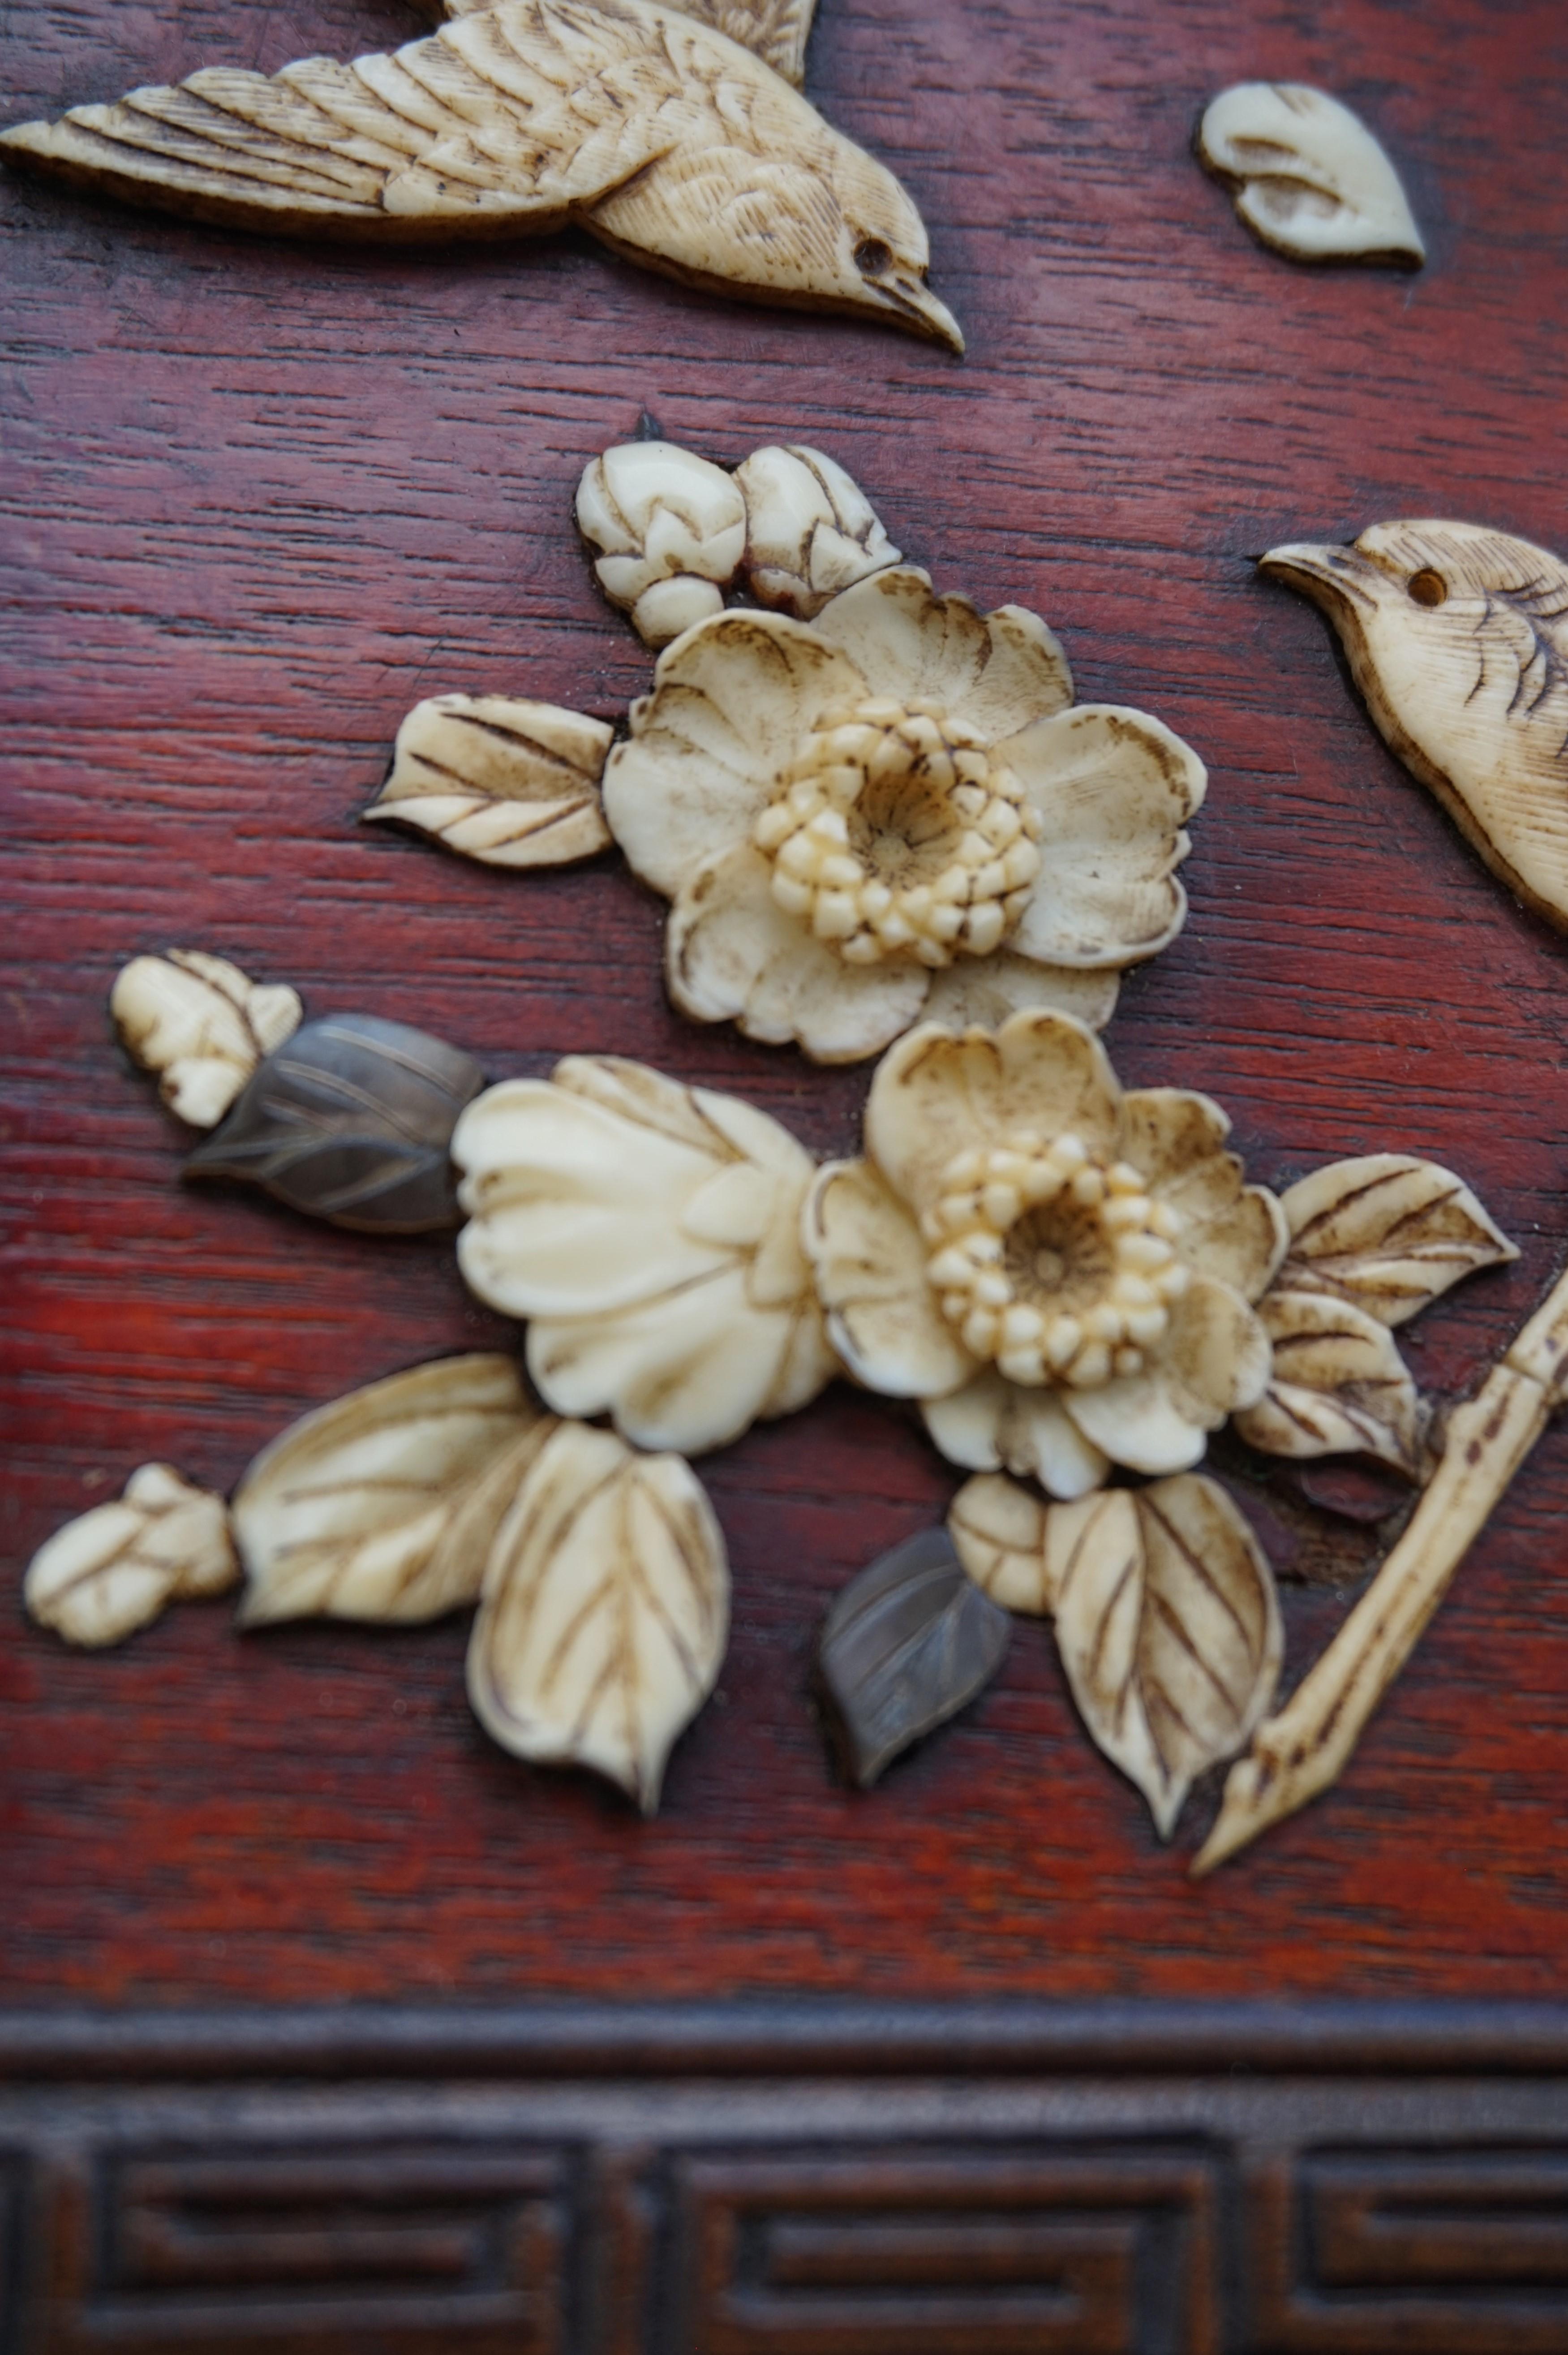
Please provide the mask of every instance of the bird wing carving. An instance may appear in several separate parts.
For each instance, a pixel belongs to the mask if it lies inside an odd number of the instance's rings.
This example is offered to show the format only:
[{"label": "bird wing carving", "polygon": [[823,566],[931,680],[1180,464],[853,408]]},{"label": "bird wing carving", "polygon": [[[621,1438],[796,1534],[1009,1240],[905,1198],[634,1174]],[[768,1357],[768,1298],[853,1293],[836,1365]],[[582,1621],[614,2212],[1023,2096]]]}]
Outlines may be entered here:
[{"label": "bird wing carving", "polygon": [[431,37],[346,64],[314,57],[270,76],[224,67],[200,70],[177,87],[143,87],[115,104],[75,108],[58,123],[25,124],[3,135],[11,153],[80,181],[197,217],[274,229],[334,224],[340,232],[482,233],[508,226],[547,229],[617,187],[700,131],[704,113],[724,146],[747,145],[746,106],[718,105],[726,86],[773,79],[765,67],[678,12],[635,0],[503,0],[500,5],[458,17]]},{"label": "bird wing carving", "polygon": [[[802,82],[805,50],[815,12],[815,0],[683,0],[683,11],[753,52],[797,89]],[[420,13],[434,22],[459,17],[493,5],[493,0],[418,0]]]},{"label": "bird wing carving", "polygon": [[755,299],[877,315],[962,351],[962,331],[926,283],[928,245],[919,213],[892,174],[840,133],[758,57],[666,0],[501,0],[389,55],[302,60],[273,75],[209,68],[177,87],[143,87],[114,105],[78,107],[58,122],[25,123],[0,134],[0,158],[165,210],[260,230],[414,241],[546,231],[574,218],[607,244],[687,282],[742,291]]}]

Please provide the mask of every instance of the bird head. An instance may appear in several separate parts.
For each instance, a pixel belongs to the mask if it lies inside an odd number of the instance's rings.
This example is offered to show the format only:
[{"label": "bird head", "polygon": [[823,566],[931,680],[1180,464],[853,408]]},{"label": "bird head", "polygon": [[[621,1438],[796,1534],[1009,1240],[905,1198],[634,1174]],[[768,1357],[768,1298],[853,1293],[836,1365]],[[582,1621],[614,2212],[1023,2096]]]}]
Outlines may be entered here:
[{"label": "bird head", "polygon": [[[584,213],[584,223],[596,236],[687,281],[769,302],[873,315],[963,352],[965,337],[953,315],[926,284],[929,244],[915,204],[888,169],[835,130],[780,79],[748,59],[726,84],[723,116],[694,116],[685,133],[658,161]],[[693,27],[684,37],[718,50],[720,36]],[[740,55],[727,40],[721,49],[732,62]]]},{"label": "bird head", "polygon": [[836,150],[833,186],[839,218],[833,257],[836,275],[848,308],[882,313],[915,332],[942,343],[960,355],[965,349],[965,337],[954,315],[927,287],[928,247],[926,230],[918,212],[895,176],[872,157],[850,143],[831,133]]},{"label": "bird head", "polygon": [[1559,694],[1568,699],[1568,571],[1548,550],[1481,526],[1442,519],[1375,524],[1350,546],[1295,544],[1274,548],[1259,559],[1261,570],[1308,597],[1327,613],[1338,631],[1352,672],[1385,736],[1407,759],[1414,749],[1427,764],[1442,766],[1457,739],[1476,740],[1478,727],[1510,730]]},{"label": "bird head", "polygon": [[1520,896],[1559,926],[1568,930],[1568,567],[1539,546],[1481,527],[1434,519],[1387,523],[1370,527],[1352,546],[1297,544],[1276,548],[1259,559],[1263,570],[1309,597],[1330,614],[1379,731],[1413,773],[1432,789],[1481,855]]}]

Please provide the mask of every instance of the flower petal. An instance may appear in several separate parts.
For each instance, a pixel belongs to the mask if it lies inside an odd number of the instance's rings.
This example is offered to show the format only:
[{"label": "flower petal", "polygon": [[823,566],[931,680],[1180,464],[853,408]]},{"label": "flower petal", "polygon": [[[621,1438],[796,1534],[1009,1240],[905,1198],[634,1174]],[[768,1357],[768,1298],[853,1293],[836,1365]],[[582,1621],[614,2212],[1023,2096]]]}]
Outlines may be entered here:
[{"label": "flower petal", "polygon": [[591,1317],[536,1320],[528,1329],[527,1359],[531,1377],[542,1395],[562,1414],[582,1417],[609,1412],[623,1435],[642,1448],[693,1454],[717,1447],[743,1433],[755,1420],[804,1404],[837,1370],[824,1345],[800,1364],[796,1317],[787,1311],[759,1312],[747,1304],[743,1269],[732,1263],[717,1275],[636,1306]]},{"label": "flower petal", "polygon": [[885,1058],[874,1079],[865,1117],[866,1148],[898,1192],[919,1212],[936,1198],[944,1168],[960,1151],[999,1142],[1004,1135],[1032,1129],[1048,1137],[1071,1130],[1094,1152],[1111,1149],[1119,1131],[1120,1090],[1103,1050],[1091,1032],[1067,1017],[1043,1010],[1016,1013],[994,1034],[974,1029],[957,1035],[927,1024],[900,1041]]},{"label": "flower petal", "polygon": [[1114,1380],[1098,1389],[1062,1392],[1066,1412],[1084,1437],[1102,1449],[1113,1463],[1148,1474],[1160,1475],[1186,1469],[1201,1460],[1206,1449],[1206,1428],[1181,1413],[1161,1372],[1151,1372]]},{"label": "flower petal", "polygon": [[1234,1411],[1253,1405],[1264,1395],[1271,1371],[1271,1351],[1266,1330],[1242,1296],[1224,1283],[1199,1274],[1172,1308],[1169,1331],[1158,1352],[1158,1370],[1182,1412],[1213,1430]]},{"label": "flower petal", "polygon": [[633,1129],[599,1103],[542,1082],[517,1081],[489,1090],[469,1107],[453,1135],[452,1153],[464,1176],[459,1199],[471,1219],[457,1241],[464,1280],[488,1304],[516,1316],[591,1313],[654,1296],[730,1263],[730,1252],[681,1232],[680,1220],[687,1199],[711,1173],[712,1161],[690,1147],[642,1126]]},{"label": "flower petal", "polygon": [[957,1388],[974,1371],[974,1362],[942,1316],[926,1275],[927,1248],[911,1215],[871,1163],[859,1160],[826,1165],[820,1173],[802,1213],[801,1231],[833,1344],[853,1374],[868,1387],[889,1396],[930,1397]]},{"label": "flower petal", "polygon": [[701,867],[677,898],[666,934],[666,975],[671,996],[680,1010],[700,1022],[735,1018],[747,1036],[769,1043],[799,1042],[808,1054],[823,1062],[853,1061],[877,1052],[916,1020],[929,986],[927,968],[898,963],[852,967],[776,904],[769,889],[769,868],[760,854],[746,844]]},{"label": "flower petal", "polygon": [[1173,937],[1185,919],[1185,896],[1172,871],[1189,852],[1183,825],[1202,804],[1207,780],[1202,762],[1183,741],[1153,717],[1124,707],[1086,705],[1039,721],[996,749],[1028,792],[1044,824],[1044,864],[1012,945],[1047,963],[1122,964],[1153,954]]},{"label": "flower petal", "polygon": [[990,1367],[959,1391],[922,1403],[923,1418],[937,1446],[948,1460],[967,1468],[983,1471],[1005,1468],[1016,1475],[1034,1476],[1050,1495],[1064,1499],[1076,1498],[1100,1487],[1109,1467],[1106,1455],[1079,1432],[1065,1411],[1059,1391],[1014,1385]]},{"label": "flower petal", "polygon": [[1102,1029],[1115,1010],[1120,976],[1113,970],[1077,969],[1041,964],[1002,949],[985,957],[961,956],[951,965],[934,973],[923,1018],[953,1029],[972,1026],[996,1029],[1013,1012],[1043,1007],[1067,1013],[1092,1029]]},{"label": "flower petal", "polygon": [[1072,702],[1072,678],[1065,653],[1044,622],[1021,607],[1008,605],[984,616],[963,596],[936,597],[925,573],[903,567],[875,574],[845,591],[821,610],[813,625],[818,634],[844,650],[861,669],[873,693],[907,702],[916,698],[930,699],[993,742],[1012,736],[1043,716],[1061,711]]},{"label": "flower petal", "polygon": [[865,685],[853,664],[805,626],[780,615],[729,611],[683,634],[659,659],[653,692],[630,708],[630,738],[611,751],[601,786],[606,822],[638,874],[672,898],[704,862],[747,838],[754,819],[819,714],[826,708],[863,698]]},{"label": "flower petal", "polygon": [[1183,1220],[1181,1252],[1196,1269],[1231,1286],[1251,1303],[1260,1298],[1281,1263],[1289,1238],[1283,1207],[1267,1188],[1244,1186],[1242,1161],[1224,1147],[1232,1124],[1219,1105],[1197,1092],[1159,1089],[1131,1092],[1123,1100],[1122,1155],[1143,1175],[1151,1195],[1176,1209]]}]

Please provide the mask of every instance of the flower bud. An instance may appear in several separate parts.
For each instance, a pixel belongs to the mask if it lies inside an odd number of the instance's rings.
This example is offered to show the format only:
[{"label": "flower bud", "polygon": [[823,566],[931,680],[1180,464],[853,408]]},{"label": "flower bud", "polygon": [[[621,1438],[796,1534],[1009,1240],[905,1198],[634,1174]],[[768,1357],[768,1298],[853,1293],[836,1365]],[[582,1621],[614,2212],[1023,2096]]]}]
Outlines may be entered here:
[{"label": "flower bud", "polygon": [[[589,464],[580,478],[576,512],[583,536],[601,552],[594,567],[601,586],[613,602],[631,610],[635,624],[649,644],[664,645],[695,620],[717,610],[745,553],[746,508],[735,482],[724,470],[673,444],[651,442],[618,445]],[[679,581],[683,589],[673,596],[663,585]]]},{"label": "flower bud", "polygon": [[746,572],[758,602],[810,620],[835,595],[858,580],[900,561],[900,555],[854,481],[826,454],[806,446],[770,446],[753,453],[737,471],[735,480],[744,496],[747,520]]}]

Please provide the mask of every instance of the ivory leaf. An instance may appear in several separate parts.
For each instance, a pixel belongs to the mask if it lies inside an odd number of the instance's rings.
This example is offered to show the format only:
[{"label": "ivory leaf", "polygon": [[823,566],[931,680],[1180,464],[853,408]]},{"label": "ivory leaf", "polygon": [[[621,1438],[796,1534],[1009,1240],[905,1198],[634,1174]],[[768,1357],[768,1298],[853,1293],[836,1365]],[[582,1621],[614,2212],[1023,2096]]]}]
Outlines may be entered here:
[{"label": "ivory leaf", "polygon": [[567,1422],[555,1430],[513,1501],[493,1546],[468,1656],[468,1693],[480,1721],[499,1744],[526,1760],[587,1765],[615,1782],[650,1816],[655,1811],[669,1751],[715,1685],[727,1635],[729,1577],[723,1539],[705,1492],[683,1457],[640,1455],[609,1433]]},{"label": "ivory leaf", "polygon": [[411,709],[397,730],[392,767],[377,801],[364,814],[367,821],[394,820],[430,836],[456,853],[483,863],[514,868],[562,864],[592,856],[610,843],[599,800],[599,779],[614,730],[607,724],[556,706],[495,696],[477,698],[453,694],[421,701]]},{"label": "ivory leaf", "polygon": [[1351,1300],[1291,1290],[1276,1290],[1266,1295],[1258,1310],[1273,1346],[1273,1366],[1268,1388],[1258,1404],[1234,1416],[1234,1427],[1248,1444],[1266,1453],[1301,1459],[1342,1453],[1368,1453],[1414,1476],[1419,1464],[1421,1417],[1419,1395],[1389,1330]]},{"label": "ivory leaf", "polygon": [[1144,1794],[1161,1838],[1169,1838],[1194,1778],[1244,1747],[1272,1698],[1282,1657],[1281,1624],[1272,1574],[1255,1536],[1224,1489],[1202,1475],[1181,1474],[1138,1490],[1110,1491],[1048,1509],[1052,1550],[1062,1550],[1054,1625],[1064,1668],[1093,1740]]},{"label": "ivory leaf", "polygon": [[426,1231],[457,1224],[457,1202],[449,1149],[460,1112],[483,1088],[484,1073],[474,1059],[446,1042],[406,1025],[373,1016],[348,1014],[311,1021],[258,1070],[219,1130],[197,1147],[185,1165],[186,1177],[231,1178],[255,1184],[296,1209],[354,1230],[387,1232]]},{"label": "ivory leaf", "polygon": [[358,1390],[301,1419],[261,1452],[247,1470],[233,1498],[232,1518],[249,1582],[240,1618],[249,1626],[312,1614],[385,1623],[425,1621],[477,1599],[492,1540],[529,1465],[556,1424],[532,1403],[510,1359],[485,1354],[438,1360]]},{"label": "ivory leaf", "polygon": [[948,1533],[938,1527],[921,1532],[878,1558],[835,1597],[819,1634],[818,1663],[842,1758],[853,1781],[868,1788],[901,1752],[955,1715],[985,1687],[1001,1665],[1011,1636],[1010,1617],[966,1575]]},{"label": "ivory leaf", "polygon": [[1211,102],[1199,127],[1198,152],[1204,165],[1231,186],[1238,215],[1262,241],[1301,261],[1381,257],[1420,265],[1425,250],[1396,172],[1379,142],[1353,112],[1322,91],[1303,85],[1253,82],[1232,87]]},{"label": "ivory leaf", "polygon": [[76,1645],[92,1647],[110,1646],[158,1617],[171,1601],[220,1594],[235,1582],[238,1573],[224,1499],[189,1485],[168,1466],[151,1463],[133,1473],[120,1501],[100,1506],[60,1529],[34,1556],[25,1575],[24,1598],[30,1616]]},{"label": "ivory leaf", "polygon": [[1387,1327],[1401,1325],[1456,1283],[1478,1269],[1512,1260],[1519,1255],[1468,1187],[1446,1168],[1413,1156],[1384,1154],[1340,1161],[1311,1174],[1280,1197],[1292,1239],[1276,1285],[1282,1291],[1327,1293],[1352,1303]]}]

